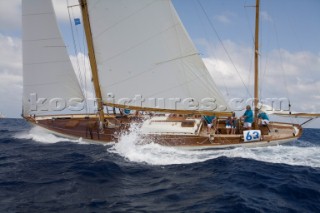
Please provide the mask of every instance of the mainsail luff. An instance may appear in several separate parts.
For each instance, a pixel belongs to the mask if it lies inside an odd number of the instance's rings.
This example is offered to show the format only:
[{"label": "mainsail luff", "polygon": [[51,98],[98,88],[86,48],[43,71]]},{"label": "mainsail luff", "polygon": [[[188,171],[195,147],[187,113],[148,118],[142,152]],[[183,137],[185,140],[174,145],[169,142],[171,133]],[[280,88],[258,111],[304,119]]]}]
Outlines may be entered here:
[{"label": "mainsail luff", "polygon": [[[103,102],[107,105],[118,105],[143,109],[150,108],[160,108],[153,105],[142,105],[131,100],[140,95],[143,100],[174,99],[179,99],[183,101],[189,99],[200,101],[207,98],[212,98],[219,109],[223,108],[228,111],[227,104],[217,88],[181,22],[170,0],[141,0],[137,1],[121,0],[98,1],[92,0],[87,2],[91,29]],[[166,103],[166,107],[159,107],[163,110],[194,110],[186,109],[185,106],[170,105]],[[200,108],[199,111],[206,111]]]},{"label": "mainsail luff", "polygon": [[[75,74],[65,45],[62,39],[58,26],[53,6],[51,0],[24,0],[22,3],[22,18],[23,32],[22,36],[23,56],[23,112],[24,116],[32,115],[47,115],[61,113],[79,113],[79,111],[72,111],[68,110],[68,105],[71,100],[83,100],[83,95],[79,83]],[[57,108],[58,101],[62,105]]]}]

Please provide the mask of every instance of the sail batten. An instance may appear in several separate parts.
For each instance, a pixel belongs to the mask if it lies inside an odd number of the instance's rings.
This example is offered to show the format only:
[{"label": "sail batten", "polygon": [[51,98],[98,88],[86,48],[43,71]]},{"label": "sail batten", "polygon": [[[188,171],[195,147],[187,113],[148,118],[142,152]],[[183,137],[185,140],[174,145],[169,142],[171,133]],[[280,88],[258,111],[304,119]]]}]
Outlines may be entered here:
[{"label": "sail batten", "polygon": [[34,115],[48,115],[57,113],[62,114],[65,112],[78,114],[79,110],[70,112],[68,105],[73,100],[80,100],[84,98],[78,81],[73,69],[67,50],[60,33],[55,15],[54,9],[51,0],[24,0],[22,3],[22,15],[23,33],[22,37],[23,49],[23,116]]},{"label": "sail batten", "polygon": [[[107,0],[103,1],[93,0],[87,1],[91,29],[97,64],[102,98],[104,102],[109,102],[110,97],[114,98],[114,103],[121,105],[123,100],[132,99],[139,95],[143,99],[167,100],[167,102],[173,99],[180,99],[182,102],[191,99],[200,102],[209,98],[214,101],[217,106],[224,106],[228,110],[227,104],[212,79],[176,12],[170,0]],[[171,110],[189,110],[179,105],[171,105],[167,104],[164,109]],[[138,107],[133,100],[127,106],[134,107]],[[146,105],[142,106],[146,108],[154,108],[154,106]]]}]

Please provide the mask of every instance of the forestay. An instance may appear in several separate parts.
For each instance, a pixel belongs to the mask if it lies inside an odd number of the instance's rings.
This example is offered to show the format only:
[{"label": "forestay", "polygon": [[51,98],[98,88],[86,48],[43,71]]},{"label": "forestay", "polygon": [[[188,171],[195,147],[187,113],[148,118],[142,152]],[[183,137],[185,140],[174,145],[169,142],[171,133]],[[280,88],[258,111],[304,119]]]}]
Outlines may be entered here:
[{"label": "forestay", "polygon": [[[95,0],[87,1],[91,28],[102,96],[104,103],[114,103],[130,107],[155,108],[185,110],[217,110],[228,110],[220,106],[228,106],[218,90],[179,18],[170,0]],[[198,102],[200,106],[195,106]]]},{"label": "forestay", "polygon": [[23,43],[23,85],[24,89],[23,96],[23,103],[24,107],[23,112],[24,115],[34,114],[38,115],[49,114],[54,114],[68,107],[72,100],[84,99],[77,79],[75,74],[64,43],[60,34],[55,16],[54,9],[51,0],[22,0],[22,6]]}]

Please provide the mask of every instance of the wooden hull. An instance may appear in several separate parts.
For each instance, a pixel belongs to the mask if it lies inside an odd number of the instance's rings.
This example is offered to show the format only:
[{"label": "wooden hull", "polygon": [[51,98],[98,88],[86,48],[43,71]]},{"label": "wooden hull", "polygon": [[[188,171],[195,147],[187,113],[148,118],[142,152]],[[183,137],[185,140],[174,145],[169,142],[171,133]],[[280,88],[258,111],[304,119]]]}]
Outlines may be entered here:
[{"label": "wooden hull", "polygon": [[[223,127],[217,129],[219,133],[214,134],[207,134],[206,129],[203,125],[198,134],[191,135],[175,134],[142,134],[138,143],[144,144],[153,142],[161,145],[190,148],[223,148],[243,146],[246,147],[271,146],[289,142],[298,139],[302,133],[302,129],[299,125],[273,122],[269,124],[269,129],[264,128],[260,128],[262,135],[262,140],[254,142],[244,142],[242,131],[241,129],[236,130],[238,134],[225,134]],[[33,118],[25,118],[30,122],[47,130],[55,134],[66,137],[98,142],[109,143],[118,141],[122,134],[127,132],[131,124],[141,124],[144,118],[140,117],[119,117],[111,116],[107,117],[109,124],[104,126],[103,131],[100,130],[96,116],[89,117],[81,116],[67,116],[65,117],[44,117],[35,119]]]}]

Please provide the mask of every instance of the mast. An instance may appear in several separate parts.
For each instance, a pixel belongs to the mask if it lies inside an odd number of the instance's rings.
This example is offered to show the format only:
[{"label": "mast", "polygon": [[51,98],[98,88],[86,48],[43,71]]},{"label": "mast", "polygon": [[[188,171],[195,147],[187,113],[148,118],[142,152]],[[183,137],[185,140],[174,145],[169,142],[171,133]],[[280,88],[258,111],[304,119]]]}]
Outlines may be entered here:
[{"label": "mast", "polygon": [[99,81],[97,65],[95,56],[91,30],[89,18],[87,5],[87,1],[85,0],[79,0],[80,5],[84,24],[84,28],[87,42],[89,59],[92,72],[92,75],[95,92],[97,100],[98,108],[98,112],[100,121],[104,121],[104,115],[102,98],[100,86]]},{"label": "mast", "polygon": [[254,64],[254,69],[255,67],[254,76],[254,114],[255,124],[254,126],[255,130],[258,126],[257,121],[258,112],[259,94],[259,73],[258,69],[259,65],[259,16],[260,4],[260,0],[256,0],[256,9],[255,28],[255,45]]}]

